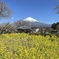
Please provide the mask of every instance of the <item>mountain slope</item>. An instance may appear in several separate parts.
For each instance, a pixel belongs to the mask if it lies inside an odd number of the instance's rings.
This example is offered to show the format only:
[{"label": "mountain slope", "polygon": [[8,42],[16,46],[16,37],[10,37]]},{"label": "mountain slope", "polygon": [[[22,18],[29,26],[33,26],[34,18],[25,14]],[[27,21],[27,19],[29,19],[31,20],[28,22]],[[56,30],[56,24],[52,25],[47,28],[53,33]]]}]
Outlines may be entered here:
[{"label": "mountain slope", "polygon": [[51,25],[39,22],[30,22],[30,26],[33,27],[51,27]]},{"label": "mountain slope", "polygon": [[31,17],[28,17],[22,21],[28,21],[30,25],[30,27],[51,27],[51,25],[39,22],[39,21]]}]

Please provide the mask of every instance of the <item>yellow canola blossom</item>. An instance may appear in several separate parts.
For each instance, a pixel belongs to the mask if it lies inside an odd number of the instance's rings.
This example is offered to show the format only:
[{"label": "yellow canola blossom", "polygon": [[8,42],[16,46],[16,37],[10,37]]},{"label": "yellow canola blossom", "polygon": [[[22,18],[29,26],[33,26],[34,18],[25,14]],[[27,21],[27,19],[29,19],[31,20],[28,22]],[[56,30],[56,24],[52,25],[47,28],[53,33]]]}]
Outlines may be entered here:
[{"label": "yellow canola blossom", "polygon": [[10,34],[4,34],[0,35],[0,59],[59,59],[59,38],[54,35],[51,37],[49,35],[45,36],[37,35],[31,35],[23,33],[12,33]]}]

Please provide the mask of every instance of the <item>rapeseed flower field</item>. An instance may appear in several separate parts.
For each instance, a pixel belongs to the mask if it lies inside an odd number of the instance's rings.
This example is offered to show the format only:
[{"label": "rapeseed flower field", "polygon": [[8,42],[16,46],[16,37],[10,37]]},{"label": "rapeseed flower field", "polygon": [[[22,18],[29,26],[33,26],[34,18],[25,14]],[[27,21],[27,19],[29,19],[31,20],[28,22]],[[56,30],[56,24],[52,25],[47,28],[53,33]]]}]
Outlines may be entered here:
[{"label": "rapeseed flower field", "polygon": [[54,35],[51,37],[49,35],[45,36],[37,35],[31,35],[23,33],[12,33],[10,34],[4,34],[0,35],[0,59],[59,59],[59,38]]}]

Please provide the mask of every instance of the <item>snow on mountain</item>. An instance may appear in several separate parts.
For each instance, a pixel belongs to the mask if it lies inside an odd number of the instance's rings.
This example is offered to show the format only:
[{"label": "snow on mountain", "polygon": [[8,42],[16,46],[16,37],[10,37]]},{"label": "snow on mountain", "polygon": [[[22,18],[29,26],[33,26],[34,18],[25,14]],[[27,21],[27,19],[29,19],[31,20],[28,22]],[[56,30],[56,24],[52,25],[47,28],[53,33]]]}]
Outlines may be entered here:
[{"label": "snow on mountain", "polygon": [[40,22],[37,20],[31,17],[28,17],[23,20],[24,21],[28,21],[30,25],[30,27],[51,27],[51,25]]},{"label": "snow on mountain", "polygon": [[27,17],[27,18],[22,21],[24,21],[35,22],[39,22],[39,21],[31,17]]}]

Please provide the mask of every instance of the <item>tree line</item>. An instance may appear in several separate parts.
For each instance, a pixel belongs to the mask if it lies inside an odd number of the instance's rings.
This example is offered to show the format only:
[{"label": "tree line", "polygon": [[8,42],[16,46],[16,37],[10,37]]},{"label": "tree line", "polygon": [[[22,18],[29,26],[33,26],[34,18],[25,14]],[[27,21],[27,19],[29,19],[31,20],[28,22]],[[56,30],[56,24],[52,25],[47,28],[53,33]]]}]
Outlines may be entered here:
[{"label": "tree line", "polygon": [[[21,26],[24,26],[24,24],[27,26],[29,26],[29,22],[19,20],[19,21],[14,22],[13,24],[9,23],[1,24],[0,27],[0,33],[8,33],[17,32],[17,28]],[[9,18],[12,14],[12,12],[5,3],[0,0],[0,19],[3,18]],[[55,23],[53,23],[51,27],[52,28],[55,30],[59,30],[59,22]],[[58,7],[55,8],[58,9],[59,9],[59,5]]]}]

